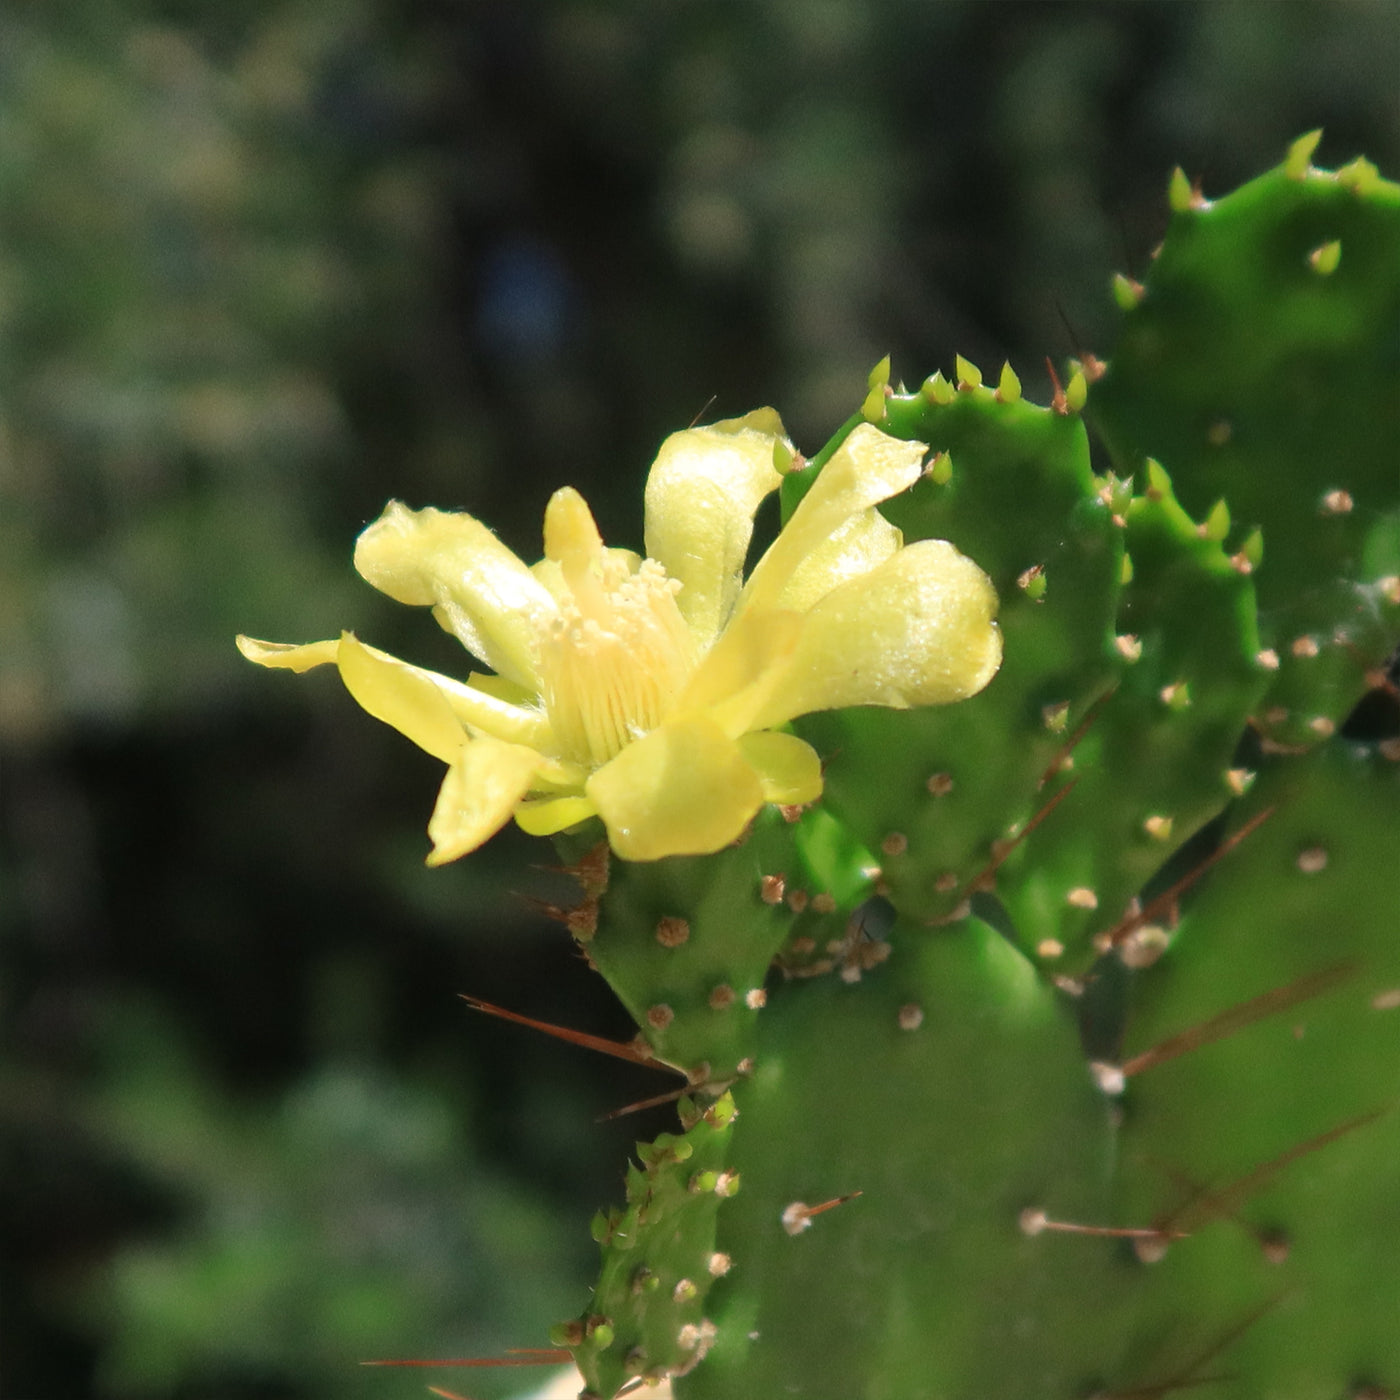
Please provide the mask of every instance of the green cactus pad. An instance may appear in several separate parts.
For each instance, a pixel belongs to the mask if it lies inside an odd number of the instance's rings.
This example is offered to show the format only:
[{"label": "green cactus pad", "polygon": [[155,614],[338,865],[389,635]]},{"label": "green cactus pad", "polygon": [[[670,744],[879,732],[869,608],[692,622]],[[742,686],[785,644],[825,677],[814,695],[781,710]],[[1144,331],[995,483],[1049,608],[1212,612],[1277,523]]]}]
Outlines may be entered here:
[{"label": "green cactus pad", "polygon": [[628,1170],[626,1207],[595,1216],[593,1232],[603,1251],[602,1272],[588,1313],[555,1329],[554,1341],[570,1347],[594,1397],[612,1397],[625,1382],[640,1377],[657,1380],[689,1370],[703,1359],[715,1331],[704,1315],[706,1294],[730,1263],[714,1249],[716,1215],[738,1190],[739,1179],[724,1167],[734,1115],[733,1099],[727,1093],[701,1113],[688,1099],[682,1102],[682,1119],[691,1123],[682,1136],[664,1134],[653,1143],[638,1146],[640,1164]]},{"label": "green cactus pad", "polygon": [[905,712],[861,709],[807,716],[795,726],[826,759],[826,804],[881,861],[884,890],[897,909],[924,923],[950,917],[1047,796],[1041,782],[1091,705],[1109,687],[1122,663],[1113,646],[1113,622],[1122,563],[1121,526],[1114,523],[1114,506],[1090,470],[1087,439],[1078,417],[1038,407],[969,382],[959,390],[939,378],[940,391],[887,397],[881,427],[894,435],[927,443],[934,457],[921,482],[882,508],[907,539],[948,538],[987,571],[999,593],[1006,660],[983,694],[954,706]]},{"label": "green cactus pad", "polygon": [[1093,388],[1088,412],[1122,472],[1135,472],[1148,454],[1168,467],[1186,510],[1201,518],[1223,497],[1235,521],[1232,548],[1238,549],[1254,530],[1262,531],[1263,556],[1257,575],[1263,644],[1278,656],[1278,683],[1262,700],[1255,722],[1272,742],[1297,748],[1326,739],[1368,687],[1400,635],[1400,190],[1361,160],[1335,172],[1310,166],[1316,134],[1299,142],[1283,165],[1214,202],[1179,190],[1171,226],[1141,288],[1121,300],[1130,305],[1105,375]]},{"label": "green cactus pad", "polygon": [[[1291,1400],[1331,1400],[1372,1386],[1389,1395],[1400,1389],[1400,1193],[1395,1189],[1400,1135],[1400,765],[1359,746],[1332,744],[1305,758],[1273,759],[1231,819],[1235,829],[1267,810],[1272,813],[1208,874],[1161,961],[1137,979],[1123,1062],[1128,1074],[1122,1142],[1122,1212],[1189,1232],[1158,1263],[1138,1268],[1122,1294],[1149,1346],[1138,1369],[1120,1375],[1119,1384],[1144,1384],[1211,1337],[1265,1308],[1211,1368],[1240,1377],[1221,1397],[1289,1396]],[[1212,1024],[1229,1032],[1155,1064],[1153,1056]],[[1235,1026],[1214,1019],[1250,1005]]]},{"label": "green cactus pad", "polygon": [[[1069,1010],[1020,953],[985,924],[969,919],[951,930],[897,927],[890,961],[852,987],[833,977],[780,987],[763,1014],[756,1074],[734,1090],[740,1113],[730,1156],[744,1188],[720,1213],[717,1240],[734,1267],[714,1288],[707,1310],[718,1329],[710,1358],[675,1387],[684,1400],[793,1395],[813,1400],[908,1400],[913,1395],[1072,1396],[1086,1374],[1082,1358],[1090,1319],[1076,1319],[1081,1297],[1110,1262],[1101,1241],[1025,1229],[1034,1215],[1100,1220],[1106,1207],[1110,1163],[1107,1106],[1089,1082]],[[803,1209],[859,1191],[862,1195],[808,1218]]]},{"label": "green cactus pad", "polygon": [[591,892],[585,843],[568,836],[558,843],[584,883],[587,918],[579,932],[586,955],[628,1008],[656,1058],[683,1071],[697,1084],[724,1084],[743,1071],[753,1053],[755,1020],[764,998],[763,983],[775,955],[794,936],[806,935],[814,947],[840,935],[852,908],[869,893],[869,872],[860,873],[861,852],[834,839],[829,817],[817,810],[797,822],[772,807],[760,813],[742,842],[710,857],[672,857],[650,862],[615,861]]},{"label": "green cactus pad", "polygon": [[1074,786],[1040,828],[1009,858],[998,877],[998,891],[1025,946],[1054,954],[1047,965],[1082,970],[1090,933],[1104,934],[1129,913],[1129,904],[1167,858],[1232,799],[1229,771],[1241,732],[1271,675],[1259,661],[1253,581],[1230,563],[1209,523],[1199,527],[1176,502],[1166,472],[1149,462],[1143,490],[1122,511],[1132,576],[1123,590],[1117,623],[1117,643],[1125,662],[1118,685],[1102,702],[1063,779]]}]

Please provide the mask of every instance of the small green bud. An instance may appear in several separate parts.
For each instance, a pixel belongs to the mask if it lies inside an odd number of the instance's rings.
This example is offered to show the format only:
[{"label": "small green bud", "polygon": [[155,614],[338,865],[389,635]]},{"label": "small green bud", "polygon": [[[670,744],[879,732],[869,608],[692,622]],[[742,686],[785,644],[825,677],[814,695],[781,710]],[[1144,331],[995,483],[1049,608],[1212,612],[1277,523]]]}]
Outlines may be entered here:
[{"label": "small green bud", "polygon": [[1218,542],[1223,540],[1229,532],[1230,524],[1230,515],[1227,503],[1223,497],[1215,505],[1199,527],[1199,533],[1203,538]]},{"label": "small green bud", "polygon": [[736,1107],[732,1094],[725,1092],[705,1113],[705,1119],[712,1127],[721,1129],[727,1127],[736,1115]]},{"label": "small green bud", "polygon": [[1048,585],[1044,565],[1034,565],[1018,576],[1017,582],[1019,586],[1030,601],[1041,601],[1045,596]]},{"label": "small green bud", "polygon": [[580,1345],[583,1341],[584,1331],[582,1323],[575,1319],[552,1325],[549,1330],[549,1340],[554,1346],[570,1348]]},{"label": "small green bud", "polygon": [[874,366],[867,378],[868,392],[862,404],[861,414],[869,422],[876,423],[882,420],[886,413],[886,395],[891,367],[891,357],[887,354]]},{"label": "small green bud", "polygon": [[1149,498],[1156,499],[1172,494],[1172,485],[1169,475],[1161,465],[1154,459],[1149,458],[1146,463],[1148,479],[1147,493]]},{"label": "small green bud", "polygon": [[1341,240],[1334,240],[1318,246],[1308,254],[1308,261],[1313,271],[1323,276],[1330,276],[1339,266],[1341,255]]},{"label": "small green bud", "polygon": [[950,404],[956,396],[956,388],[944,378],[940,371],[936,371],[932,376],[925,380],[922,389],[924,397],[935,403],[942,405]]},{"label": "small green bud", "polygon": [[1373,194],[1382,182],[1378,168],[1370,161],[1361,156],[1339,169],[1336,174],[1339,183],[1359,196],[1367,196]]},{"label": "small green bud", "polygon": [[1179,712],[1188,708],[1191,702],[1189,683],[1185,681],[1176,681],[1162,688],[1159,693],[1160,700],[1172,711]]},{"label": "small green bud", "polygon": [[1195,202],[1195,196],[1189,179],[1181,167],[1177,166],[1174,170],[1169,183],[1168,196],[1170,208],[1177,213],[1185,212],[1191,209]]},{"label": "small green bud", "polygon": [[1323,134],[1320,128],[1305,134],[1293,142],[1284,161],[1284,172],[1290,179],[1303,179],[1310,168],[1311,158]]},{"label": "small green bud", "polygon": [[1118,272],[1114,276],[1112,282],[1112,292],[1116,303],[1123,312],[1130,312],[1140,304],[1145,293],[1145,289],[1142,284]]},{"label": "small green bud", "polygon": [[1022,393],[1022,387],[1021,382],[1008,361],[1004,365],[999,381],[997,391],[997,396],[1003,403],[1014,403],[1020,400]]}]

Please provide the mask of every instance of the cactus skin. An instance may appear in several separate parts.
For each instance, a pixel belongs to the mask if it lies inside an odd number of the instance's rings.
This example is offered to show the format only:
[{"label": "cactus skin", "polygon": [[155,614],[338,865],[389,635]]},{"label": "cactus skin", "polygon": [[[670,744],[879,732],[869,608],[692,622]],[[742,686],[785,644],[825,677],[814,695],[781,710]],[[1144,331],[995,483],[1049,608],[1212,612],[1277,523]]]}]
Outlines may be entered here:
[{"label": "cactus skin", "polygon": [[[689,1074],[682,1135],[641,1148],[624,1210],[599,1217],[602,1280],[582,1320],[563,1329],[594,1398],[670,1372],[682,1400],[791,1395],[823,1400],[1164,1398],[1197,1386],[1225,1400],[1377,1400],[1400,1387],[1400,740],[1386,660],[1400,640],[1400,191],[1361,161],[1334,173],[1312,169],[1307,137],[1278,169],[1213,203],[1174,178],[1172,225],[1143,286],[1119,279],[1124,328],[1107,368],[1089,363],[1049,409],[1025,403],[1009,371],[994,390],[967,364],[911,393],[889,391],[882,366],[858,416],[931,448],[926,477],[881,509],[910,539],[948,537],[989,572],[1001,596],[1007,660],[986,692],[946,710],[813,714],[795,726],[826,760],[823,803],[794,823],[767,813],[741,844],[716,856],[599,870],[588,828],[561,841],[586,893],[576,925],[656,1055]],[[1380,695],[1381,737],[1352,738],[1341,726],[1367,691]],[[1115,475],[1094,475],[1080,406],[1109,449]],[[792,1209],[858,1193],[794,1233]],[[1116,1237],[1056,1230],[1057,1222],[1138,1232]],[[790,508],[827,453],[784,487]]]},{"label": "cactus skin", "polygon": [[[1171,953],[1134,987],[1124,1046],[1128,1057],[1241,1002],[1312,979],[1316,994],[1196,1051],[1146,1069],[1130,1080],[1128,1115],[1121,1134],[1123,1211],[1159,1220],[1169,1215],[1193,1234],[1133,1281],[1131,1311],[1163,1335],[1207,1335],[1209,1327],[1278,1300],[1222,1359],[1224,1368],[1241,1374],[1241,1393],[1327,1400],[1350,1384],[1395,1387],[1400,1375],[1400,1252],[1400,1195],[1394,1188],[1400,1140],[1400,876],[1397,860],[1400,767],[1368,746],[1336,741],[1303,756],[1270,759],[1230,820],[1235,826],[1272,807],[1273,813],[1184,912]],[[1284,1155],[1331,1132],[1341,1135],[1291,1163]]]},{"label": "cactus skin", "polygon": [[1383,180],[1364,159],[1331,173],[1310,166],[1318,132],[1296,142],[1284,164],[1217,202],[1188,197],[1177,210],[1142,295],[1128,313],[1107,371],[1094,389],[1092,417],[1121,471],[1134,471],[1146,453],[1168,464],[1184,505],[1199,516],[1226,499],[1237,539],[1261,530],[1267,564],[1257,575],[1262,645],[1278,654],[1279,672],[1254,721],[1276,743],[1304,747],[1328,736],[1369,688],[1393,647],[1400,590],[1400,512],[1396,506],[1400,429],[1400,253],[1400,185]]}]

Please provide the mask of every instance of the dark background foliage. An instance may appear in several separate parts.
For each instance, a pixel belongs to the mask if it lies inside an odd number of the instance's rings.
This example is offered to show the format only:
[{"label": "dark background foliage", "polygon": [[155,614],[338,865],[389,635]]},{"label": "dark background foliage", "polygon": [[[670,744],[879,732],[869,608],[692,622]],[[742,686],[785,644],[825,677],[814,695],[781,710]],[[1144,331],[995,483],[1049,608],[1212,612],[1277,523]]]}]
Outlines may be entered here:
[{"label": "dark background foliage", "polygon": [[[857,404],[868,368],[887,350],[911,383],[963,353],[995,370],[1005,357],[1043,394],[1043,360],[1108,342],[1110,271],[1140,271],[1163,227],[1166,176],[1176,162],[1216,193],[1276,162],[1294,135],[1323,125],[1323,164],[1365,152],[1394,175],[1400,167],[1400,9],[1388,0],[1024,0],[703,0],[444,4],[423,0],[15,0],[0,13],[0,1357],[3,1400],[181,1400],[421,1395],[423,1374],[353,1369],[366,1356],[476,1354],[532,1343],[587,1296],[590,1211],[615,1197],[629,1141],[666,1124],[664,1114],[595,1126],[596,1115],[656,1090],[652,1078],[468,1013],[454,995],[466,990],[543,1018],[625,1037],[626,1020],[534,904],[561,894],[539,848],[508,832],[477,858],[431,873],[421,863],[437,765],[360,713],[333,680],[257,672],[232,651],[234,632],[301,641],[348,627],[430,666],[461,666],[428,618],[379,599],[349,569],[351,539],[390,497],[472,510],[532,559],[548,492],[575,483],[614,542],[639,544],[642,475],[662,436],[694,419],[774,403],[809,452]],[[501,1379],[434,1377],[479,1395],[508,1393]]]}]

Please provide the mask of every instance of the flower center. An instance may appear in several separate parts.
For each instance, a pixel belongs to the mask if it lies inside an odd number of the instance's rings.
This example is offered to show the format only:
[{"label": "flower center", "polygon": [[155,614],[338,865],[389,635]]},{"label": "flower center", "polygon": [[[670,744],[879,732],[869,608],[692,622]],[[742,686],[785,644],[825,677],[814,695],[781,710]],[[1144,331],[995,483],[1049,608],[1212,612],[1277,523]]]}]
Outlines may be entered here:
[{"label": "flower center", "polygon": [[629,743],[656,727],[671,708],[695,663],[693,639],[674,601],[681,585],[650,559],[633,568],[630,556],[605,550],[586,503],[568,487],[554,496],[545,515],[545,553],[560,564],[567,590],[540,648],[541,695],[563,755],[592,769],[603,765]]}]

